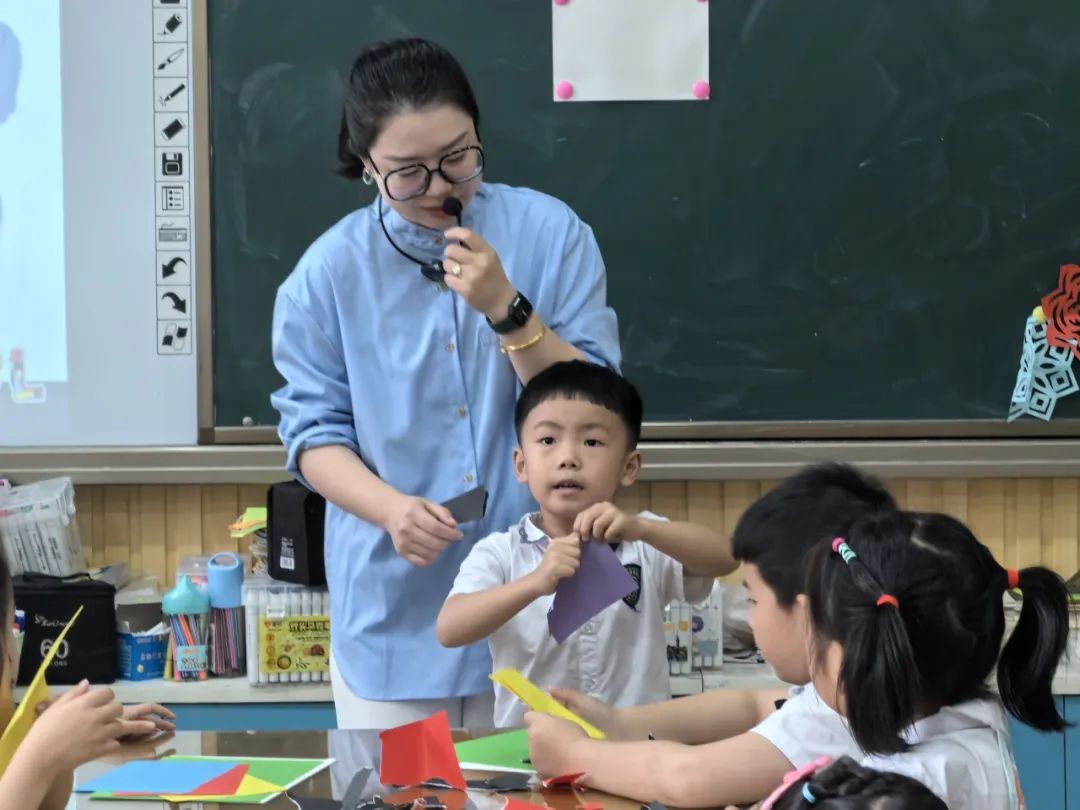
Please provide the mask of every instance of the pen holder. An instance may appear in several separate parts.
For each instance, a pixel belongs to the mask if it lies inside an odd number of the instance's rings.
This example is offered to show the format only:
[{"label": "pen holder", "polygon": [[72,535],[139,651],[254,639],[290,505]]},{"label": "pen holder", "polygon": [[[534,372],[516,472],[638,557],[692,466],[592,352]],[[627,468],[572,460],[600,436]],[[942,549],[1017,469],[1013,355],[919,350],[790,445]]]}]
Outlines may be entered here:
[{"label": "pen holder", "polygon": [[162,601],[163,612],[168,615],[173,652],[173,678],[178,681],[207,680],[208,671],[209,597],[196,588],[189,577],[184,576],[176,587],[165,595]]},{"label": "pen holder", "polygon": [[211,609],[210,618],[210,672],[219,677],[236,677],[246,674],[245,619],[242,595],[243,567],[237,555],[230,553],[220,553],[210,558],[208,566],[208,586]]}]

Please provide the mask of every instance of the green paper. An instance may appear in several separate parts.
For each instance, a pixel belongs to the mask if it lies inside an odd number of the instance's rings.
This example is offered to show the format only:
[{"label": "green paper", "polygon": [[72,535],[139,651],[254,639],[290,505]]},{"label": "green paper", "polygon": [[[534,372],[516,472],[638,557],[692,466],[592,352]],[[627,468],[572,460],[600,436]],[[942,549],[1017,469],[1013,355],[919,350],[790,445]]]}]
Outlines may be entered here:
[{"label": "green paper", "polygon": [[[281,791],[272,793],[238,797],[216,797],[207,803],[218,805],[231,804],[244,805],[260,805],[268,803],[281,795]],[[159,801],[153,796],[145,796],[117,795],[106,792],[90,794],[89,799],[94,800],[125,801]],[[190,796],[190,802],[195,803],[207,802],[207,798],[196,795]]]},{"label": "green paper", "polygon": [[536,773],[527,760],[529,756],[527,730],[521,729],[473,739],[455,744],[455,748],[462,770],[473,770],[524,773]]}]

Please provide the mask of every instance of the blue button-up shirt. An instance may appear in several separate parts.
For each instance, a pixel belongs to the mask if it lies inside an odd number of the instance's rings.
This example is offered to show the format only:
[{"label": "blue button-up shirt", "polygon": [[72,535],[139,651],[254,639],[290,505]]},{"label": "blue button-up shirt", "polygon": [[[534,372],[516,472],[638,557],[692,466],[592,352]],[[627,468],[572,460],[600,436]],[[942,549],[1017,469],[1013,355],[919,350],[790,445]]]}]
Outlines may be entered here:
[{"label": "blue button-up shirt", "polygon": [[[299,477],[297,459],[305,448],[341,444],[354,450],[374,473],[398,490],[440,503],[481,483],[490,491],[486,518],[461,527],[465,540],[450,545],[431,566],[416,568],[397,555],[389,535],[380,528],[328,503],[325,558],[330,594],[333,655],[345,680],[355,695],[372,700],[439,699],[489,692],[491,663],[486,643],[444,650],[434,637],[435,620],[460,566],[474,542],[493,531],[506,529],[535,507],[527,488],[516,482],[512,466],[514,406],[519,389],[516,374],[483,316],[452,292],[440,290],[387,242],[374,204],[346,216],[310,247],[278,291],[273,322],[273,358],[287,384],[271,397],[281,415],[280,434],[288,450],[288,469]],[[547,326],[593,361],[617,366],[620,361],[616,317],[607,304],[604,266],[592,231],[562,202],[533,190],[483,183],[464,213],[464,225],[480,234],[497,251],[511,283],[527,296]],[[446,243],[441,233],[414,225],[384,206],[384,222],[397,244],[413,256],[427,260],[441,257]]]}]

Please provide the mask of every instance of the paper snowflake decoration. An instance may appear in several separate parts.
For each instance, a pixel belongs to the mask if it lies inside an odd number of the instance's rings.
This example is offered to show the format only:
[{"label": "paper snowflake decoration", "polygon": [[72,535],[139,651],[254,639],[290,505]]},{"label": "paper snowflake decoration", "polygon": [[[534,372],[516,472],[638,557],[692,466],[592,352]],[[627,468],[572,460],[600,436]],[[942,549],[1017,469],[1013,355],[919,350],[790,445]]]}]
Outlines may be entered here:
[{"label": "paper snowflake decoration", "polygon": [[1009,423],[1026,414],[1049,422],[1059,399],[1080,390],[1072,365],[1075,345],[1054,346],[1047,338],[1047,323],[1034,314],[1026,322],[1020,367],[1010,405],[1008,419]]}]

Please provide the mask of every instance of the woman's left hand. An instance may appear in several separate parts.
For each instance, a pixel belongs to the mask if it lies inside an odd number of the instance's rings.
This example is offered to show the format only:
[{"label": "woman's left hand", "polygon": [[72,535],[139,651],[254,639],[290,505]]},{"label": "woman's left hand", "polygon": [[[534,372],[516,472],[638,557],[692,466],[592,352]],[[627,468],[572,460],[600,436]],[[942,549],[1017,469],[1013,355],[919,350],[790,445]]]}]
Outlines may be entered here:
[{"label": "woman's left hand", "polygon": [[516,294],[514,287],[510,284],[497,253],[482,237],[467,228],[455,227],[445,231],[446,238],[458,242],[447,246],[443,265],[446,270],[445,282],[448,287],[463,298],[468,305],[493,321],[503,320]]}]

